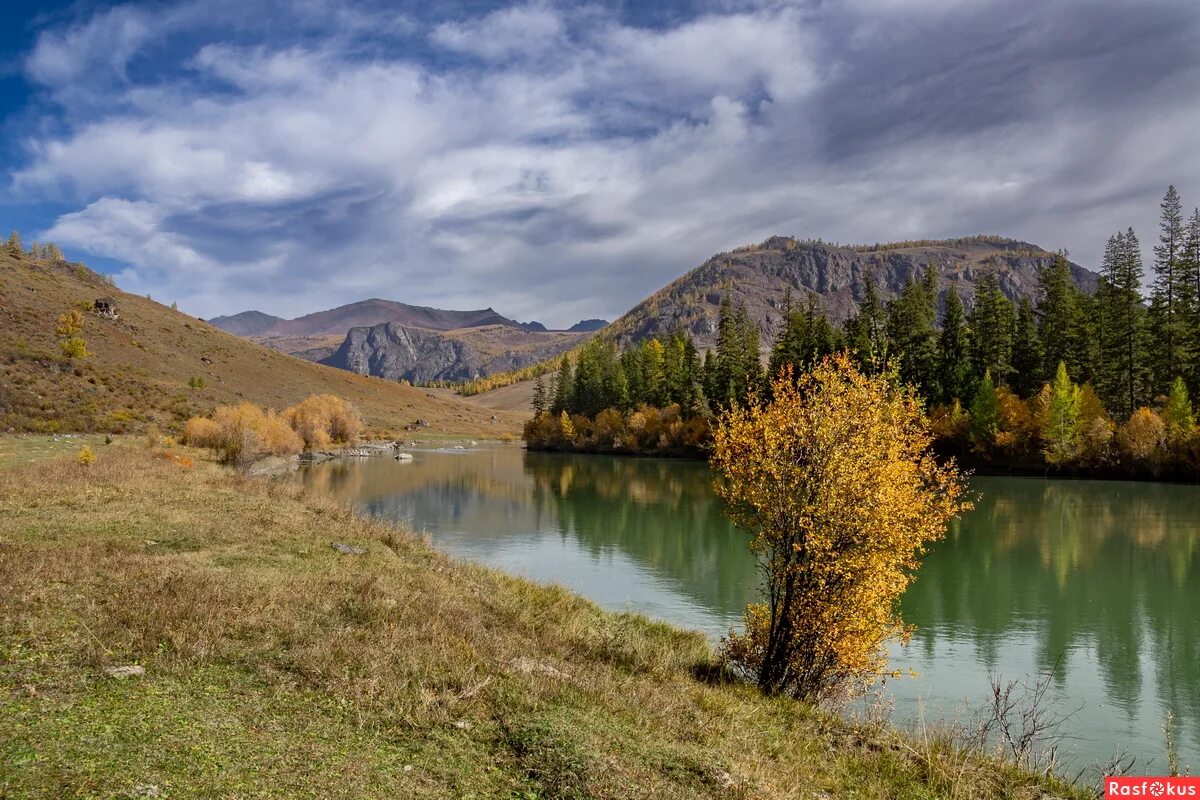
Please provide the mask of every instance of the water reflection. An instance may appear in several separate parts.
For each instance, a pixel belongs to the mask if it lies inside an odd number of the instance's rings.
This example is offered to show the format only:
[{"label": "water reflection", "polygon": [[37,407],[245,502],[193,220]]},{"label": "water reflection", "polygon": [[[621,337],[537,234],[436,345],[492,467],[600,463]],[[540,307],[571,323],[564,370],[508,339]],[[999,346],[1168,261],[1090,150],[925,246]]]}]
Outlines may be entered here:
[{"label": "water reflection", "polygon": [[[1197,566],[1199,488],[1170,485],[980,477],[972,481],[978,504],[927,557],[919,578],[903,599],[904,617],[919,627],[911,646],[894,656],[899,663],[916,667],[923,677],[891,686],[900,714],[952,714],[962,699],[982,697],[989,668],[1012,677],[1054,669],[1058,696],[1065,704],[1085,706],[1069,725],[1081,760],[1102,760],[1118,742],[1163,766],[1161,725],[1168,708],[1177,716],[1185,760],[1200,768],[1200,576]],[[561,582],[611,608],[632,608],[717,635],[737,623],[759,580],[743,534],[724,520],[706,465],[689,462],[527,453],[514,446],[464,451],[418,451],[412,464],[380,459],[324,464],[302,473],[309,486],[429,533],[441,548],[537,579]]]}]

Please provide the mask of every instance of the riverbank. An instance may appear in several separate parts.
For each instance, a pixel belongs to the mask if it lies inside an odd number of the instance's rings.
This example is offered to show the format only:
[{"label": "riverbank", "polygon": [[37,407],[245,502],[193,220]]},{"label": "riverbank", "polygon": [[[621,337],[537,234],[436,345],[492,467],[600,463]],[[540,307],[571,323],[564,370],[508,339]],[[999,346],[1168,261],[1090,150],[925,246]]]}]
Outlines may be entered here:
[{"label": "riverbank", "polygon": [[[1139,463],[1117,460],[1086,464],[1050,465],[1035,452],[997,453],[980,453],[961,438],[937,438],[931,447],[940,460],[953,457],[963,469],[981,475],[1083,479],[1191,484],[1200,483],[1200,462],[1156,463]],[[707,428],[698,434],[684,435],[683,427],[659,434],[655,429],[649,436],[613,435],[611,424],[597,435],[597,422],[581,416],[572,417],[573,435],[563,435],[560,419],[545,414],[541,419],[527,422],[523,436],[527,448],[532,451],[572,454],[683,459],[707,462],[712,437]]]},{"label": "riverbank", "polygon": [[[0,793],[7,797],[269,796],[358,797],[1033,797],[1074,795],[1005,766],[883,728],[853,726],[789,701],[764,699],[750,687],[712,680],[720,671],[704,637],[631,615],[606,613],[577,596],[450,559],[399,529],[363,518],[287,483],[244,479],[205,460],[199,451],[157,451],[132,446],[99,450],[91,467],[56,458],[0,471],[0,657]],[[118,679],[108,671],[132,665],[144,674]]]}]

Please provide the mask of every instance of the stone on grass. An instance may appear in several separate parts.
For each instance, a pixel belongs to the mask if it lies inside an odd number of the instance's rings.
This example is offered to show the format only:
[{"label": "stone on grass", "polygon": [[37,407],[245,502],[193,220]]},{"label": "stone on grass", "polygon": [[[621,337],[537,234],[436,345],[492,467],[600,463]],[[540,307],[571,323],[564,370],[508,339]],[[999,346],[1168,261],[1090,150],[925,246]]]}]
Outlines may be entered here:
[{"label": "stone on grass", "polygon": [[366,554],[366,547],[359,547],[339,542],[335,542],[331,543],[331,547],[341,554],[358,555]]},{"label": "stone on grass", "polygon": [[109,676],[119,680],[134,677],[140,677],[145,674],[145,670],[143,666],[137,665],[120,666],[108,667],[103,670]]}]

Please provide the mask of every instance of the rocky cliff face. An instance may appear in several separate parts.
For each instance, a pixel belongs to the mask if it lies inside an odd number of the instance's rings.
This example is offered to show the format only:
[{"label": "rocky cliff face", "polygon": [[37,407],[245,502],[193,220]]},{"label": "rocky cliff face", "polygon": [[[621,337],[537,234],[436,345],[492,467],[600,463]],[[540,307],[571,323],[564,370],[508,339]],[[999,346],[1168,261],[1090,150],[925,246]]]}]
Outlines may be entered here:
[{"label": "rocky cliff face", "polygon": [[[762,244],[719,254],[645,300],[610,326],[605,334],[623,341],[635,341],[684,326],[703,348],[714,346],[719,306],[724,294],[745,305],[751,318],[759,325],[765,346],[774,338],[780,324],[785,291],[790,288],[795,302],[801,302],[809,292],[819,295],[829,318],[839,323],[857,312],[868,276],[873,276],[879,296],[885,301],[898,294],[909,279],[919,279],[931,263],[938,271],[941,303],[949,289],[956,289],[969,304],[980,279],[989,270],[997,271],[1003,291],[1012,299],[1035,298],[1038,270],[1051,261],[1055,255],[1029,243],[995,237],[972,237],[965,239],[855,248],[774,236]],[[1087,291],[1095,291],[1097,275],[1073,263],[1072,271],[1077,284]]]},{"label": "rocky cliff face", "polygon": [[517,369],[557,356],[580,342],[580,336],[571,334],[530,332],[508,326],[493,326],[462,331],[441,332],[389,323],[351,329],[339,348],[320,363],[363,374],[394,380],[407,380],[415,383],[439,380],[467,380],[499,372]]}]

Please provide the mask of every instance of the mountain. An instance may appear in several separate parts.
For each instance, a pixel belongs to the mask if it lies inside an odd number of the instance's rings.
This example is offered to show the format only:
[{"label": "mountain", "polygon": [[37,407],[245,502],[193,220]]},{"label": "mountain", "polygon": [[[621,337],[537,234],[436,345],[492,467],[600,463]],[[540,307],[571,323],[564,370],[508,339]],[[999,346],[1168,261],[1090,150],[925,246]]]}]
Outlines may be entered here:
[{"label": "mountain", "polygon": [[[0,254],[0,390],[0,431],[137,431],[152,423],[171,431],[189,417],[220,404],[247,400],[280,409],[317,393],[332,393],[355,403],[371,430],[398,432],[418,419],[430,422],[429,432],[484,436],[519,430],[523,415],[489,409],[403,385],[365,377],[281,354],[140,296],[123,293],[83,266]],[[82,333],[93,356],[68,362],[60,353],[55,332],[57,317],[73,309],[90,309],[103,297],[116,306],[116,319],[85,311]]]},{"label": "mountain", "polygon": [[515,322],[490,308],[470,311],[449,311],[373,298],[288,320],[253,311],[210,319],[210,324],[281,352],[360,374],[414,382],[470,379],[521,368],[567,351],[591,328],[552,333],[539,321]]},{"label": "mountain", "polygon": [[228,316],[223,316],[212,319],[209,323],[227,332],[240,336],[250,336],[259,335],[276,324],[286,322],[282,318],[263,313],[255,310],[251,310]]},{"label": "mountain", "polygon": [[351,328],[372,326],[388,322],[394,322],[404,326],[438,330],[445,330],[499,324],[520,327],[520,324],[501,315],[490,308],[466,311],[444,310],[373,298],[287,320],[252,311],[209,320],[210,324],[237,335],[264,337],[311,337],[344,336]]},{"label": "mountain", "polygon": [[609,325],[608,320],[596,319],[587,319],[579,322],[567,329],[570,332],[584,333],[597,331]]},{"label": "mountain", "polygon": [[[802,302],[807,292],[818,294],[830,319],[839,323],[858,311],[867,275],[873,276],[879,296],[884,302],[898,294],[909,279],[918,279],[930,263],[938,267],[941,302],[949,288],[957,289],[968,303],[980,278],[991,268],[998,272],[1002,289],[1011,299],[1036,298],[1038,270],[1052,261],[1055,254],[1023,241],[991,236],[853,247],[777,236],[760,243],[716,255],[646,299],[613,323],[603,334],[621,341],[636,341],[683,326],[703,349],[715,346],[718,311],[722,297],[728,294],[735,303],[744,303],[751,319],[761,327],[764,347],[773,340],[781,321],[785,291],[790,287],[795,302]],[[1072,276],[1081,288],[1094,292],[1099,276],[1079,265],[1071,264]]]},{"label": "mountain", "polygon": [[449,331],[436,331],[389,322],[378,325],[351,329],[336,351],[323,359],[321,363],[364,375],[415,382],[442,380],[465,380],[518,369],[557,356],[573,347],[588,335],[562,332],[533,332],[506,325],[483,326]]}]

